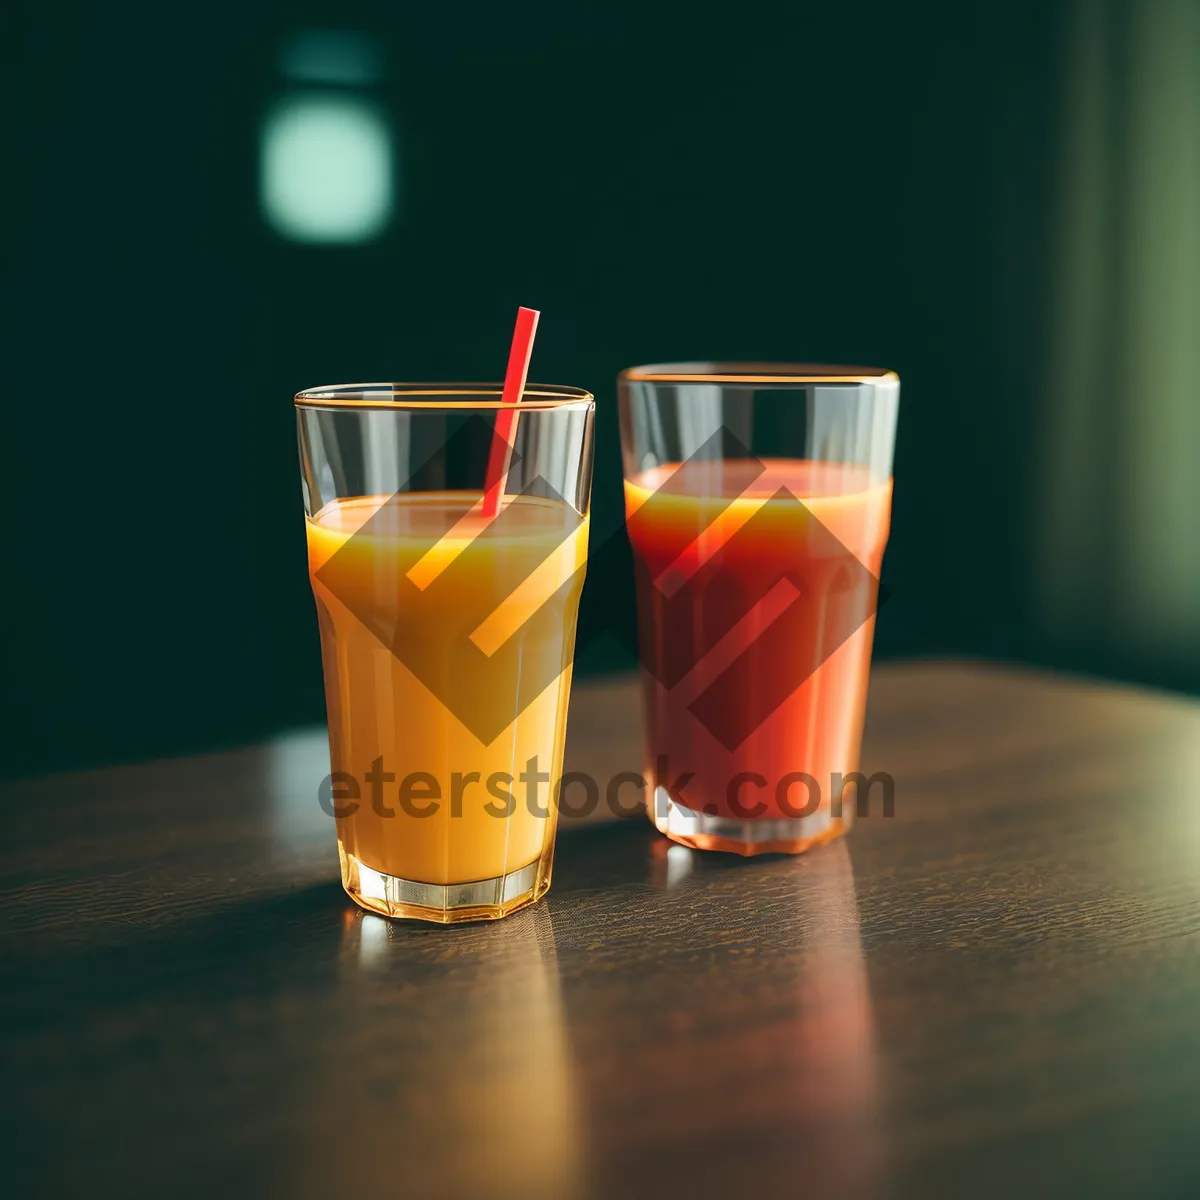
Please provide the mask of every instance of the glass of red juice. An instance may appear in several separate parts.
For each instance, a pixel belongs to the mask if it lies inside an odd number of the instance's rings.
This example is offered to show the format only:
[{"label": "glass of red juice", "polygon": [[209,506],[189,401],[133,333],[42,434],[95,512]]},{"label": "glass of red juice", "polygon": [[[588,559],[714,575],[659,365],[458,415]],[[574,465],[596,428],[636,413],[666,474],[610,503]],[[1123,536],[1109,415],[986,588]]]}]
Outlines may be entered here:
[{"label": "glass of red juice", "polygon": [[635,562],[649,816],[661,833],[687,846],[753,855],[770,852],[797,853],[848,830],[856,811],[866,812],[871,784],[858,769],[881,565],[889,530],[899,379],[889,370],[788,364],[680,363],[629,368],[618,377],[627,527]]}]

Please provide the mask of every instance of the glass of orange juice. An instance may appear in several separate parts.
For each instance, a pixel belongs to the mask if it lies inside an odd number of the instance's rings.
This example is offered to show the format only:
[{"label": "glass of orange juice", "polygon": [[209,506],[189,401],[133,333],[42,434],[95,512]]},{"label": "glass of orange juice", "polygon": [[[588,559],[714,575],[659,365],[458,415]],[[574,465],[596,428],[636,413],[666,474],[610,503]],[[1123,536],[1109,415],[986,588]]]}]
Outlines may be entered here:
[{"label": "glass of orange juice", "polygon": [[332,773],[323,784],[322,804],[335,815],[343,886],[360,906],[382,914],[444,923],[500,918],[539,899],[550,885],[578,604],[587,562],[594,400],[585,390],[530,384],[519,405],[500,503],[492,514],[482,499],[503,401],[501,386],[373,384],[323,387],[296,395],[310,575],[317,606],[326,692]]},{"label": "glass of orange juice", "polygon": [[682,363],[628,369],[618,378],[627,526],[634,553],[645,717],[646,771],[652,795],[651,817],[660,832],[688,846],[741,853],[798,852],[843,832],[880,789],[885,813],[891,801],[888,776],[863,777],[858,768],[882,556],[889,531],[899,380],[889,370],[772,364]]}]

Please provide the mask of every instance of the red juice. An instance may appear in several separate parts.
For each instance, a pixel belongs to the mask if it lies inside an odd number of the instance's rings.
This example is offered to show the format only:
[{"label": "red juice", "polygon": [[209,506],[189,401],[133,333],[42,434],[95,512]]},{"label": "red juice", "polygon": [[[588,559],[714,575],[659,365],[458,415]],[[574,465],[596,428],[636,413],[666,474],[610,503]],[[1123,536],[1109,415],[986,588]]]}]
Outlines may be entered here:
[{"label": "red juice", "polygon": [[695,814],[757,824],[753,840],[700,830],[677,841],[736,852],[797,851],[844,830],[850,814],[838,817],[833,801],[845,776],[858,770],[880,565],[889,530],[891,481],[873,481],[868,467],[853,464],[771,459],[668,464],[643,472],[625,483],[626,516],[636,564],[648,772],[656,810],[669,803]]}]

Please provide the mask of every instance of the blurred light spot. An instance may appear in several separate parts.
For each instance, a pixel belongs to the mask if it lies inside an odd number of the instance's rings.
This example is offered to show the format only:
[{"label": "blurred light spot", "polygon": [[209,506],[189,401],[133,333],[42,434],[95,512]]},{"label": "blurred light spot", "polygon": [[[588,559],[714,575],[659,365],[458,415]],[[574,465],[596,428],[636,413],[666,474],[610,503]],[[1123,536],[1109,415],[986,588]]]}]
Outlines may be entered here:
[{"label": "blurred light spot", "polygon": [[263,781],[269,803],[271,839],[275,849],[293,851],[312,846],[327,846],[332,835],[333,819],[320,808],[320,785],[330,770],[327,733],[323,727],[282,734],[268,743],[263,762],[265,777]]},{"label": "blurred light spot", "polygon": [[261,145],[261,201],[267,221],[279,235],[297,242],[350,244],[364,242],[381,234],[393,212],[393,148],[388,123],[374,104],[354,95],[300,93],[283,100],[264,120]]},{"label": "blurred light spot", "polygon": [[301,82],[353,86],[364,86],[378,82],[383,74],[382,56],[377,44],[366,35],[347,31],[323,30],[307,30],[296,34],[284,44],[280,54],[279,67],[285,77]]}]

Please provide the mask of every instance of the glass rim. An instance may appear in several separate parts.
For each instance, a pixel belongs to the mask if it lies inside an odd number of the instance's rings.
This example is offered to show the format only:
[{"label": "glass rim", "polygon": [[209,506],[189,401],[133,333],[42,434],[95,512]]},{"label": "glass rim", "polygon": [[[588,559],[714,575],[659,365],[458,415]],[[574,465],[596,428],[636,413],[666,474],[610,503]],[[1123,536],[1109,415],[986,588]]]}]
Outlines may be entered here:
[{"label": "glass rim", "polygon": [[[406,383],[395,382],[324,385],[299,391],[294,398],[294,405],[299,408],[348,408],[386,410],[495,410],[511,407],[502,400],[503,384],[491,382]],[[581,405],[594,405],[594,395],[584,389],[564,386],[528,383],[517,406],[521,411],[542,411]]]},{"label": "glass rim", "polygon": [[680,362],[652,364],[627,368],[618,373],[618,382],[677,383],[788,384],[860,384],[900,382],[898,375],[890,369],[847,365],[718,361],[714,362]]}]

